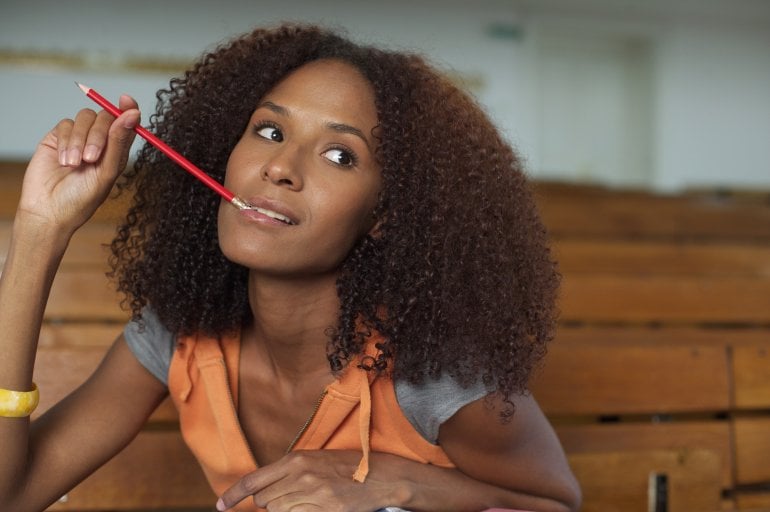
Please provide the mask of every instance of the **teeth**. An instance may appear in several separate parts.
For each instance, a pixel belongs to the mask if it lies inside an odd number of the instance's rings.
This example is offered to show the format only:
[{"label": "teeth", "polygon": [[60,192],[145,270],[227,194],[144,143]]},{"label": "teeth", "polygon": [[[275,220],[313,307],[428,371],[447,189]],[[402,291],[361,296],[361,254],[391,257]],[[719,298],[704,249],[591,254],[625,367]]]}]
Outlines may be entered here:
[{"label": "teeth", "polygon": [[269,217],[291,225],[294,223],[286,216],[273,211],[254,206],[253,209],[260,213]]}]

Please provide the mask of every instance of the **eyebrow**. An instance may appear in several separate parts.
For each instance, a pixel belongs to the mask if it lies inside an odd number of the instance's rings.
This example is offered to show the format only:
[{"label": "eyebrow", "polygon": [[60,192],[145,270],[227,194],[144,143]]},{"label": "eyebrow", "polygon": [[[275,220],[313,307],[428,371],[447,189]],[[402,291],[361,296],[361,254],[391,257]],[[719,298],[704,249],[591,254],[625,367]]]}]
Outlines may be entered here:
[{"label": "eyebrow", "polygon": [[[329,129],[339,133],[347,133],[359,137],[366,144],[369,149],[371,149],[369,142],[361,130],[355,127],[343,123],[331,122],[327,122],[326,125]],[[290,115],[289,110],[282,106],[276,104],[270,101],[264,101],[257,106],[259,107],[263,107],[268,109],[279,115],[287,117]]]},{"label": "eyebrow", "polygon": [[366,138],[361,130],[352,126],[345,124],[341,123],[327,122],[326,126],[335,131],[341,133],[348,133],[358,137],[362,139],[367,146],[369,146],[369,142]]},{"label": "eyebrow", "polygon": [[284,107],[278,105],[270,101],[264,101],[258,105],[258,109],[263,107],[268,109],[272,111],[277,114],[284,116],[288,116],[289,114],[288,110]]}]

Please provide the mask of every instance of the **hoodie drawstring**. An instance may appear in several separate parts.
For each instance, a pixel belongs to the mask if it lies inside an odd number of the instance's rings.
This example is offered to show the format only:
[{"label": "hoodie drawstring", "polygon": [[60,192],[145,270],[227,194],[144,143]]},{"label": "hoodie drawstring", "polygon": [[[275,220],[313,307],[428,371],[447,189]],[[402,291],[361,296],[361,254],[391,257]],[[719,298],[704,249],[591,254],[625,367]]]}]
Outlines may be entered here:
[{"label": "hoodie drawstring", "polygon": [[361,380],[360,391],[359,426],[359,430],[362,452],[363,454],[358,467],[353,476],[353,480],[363,483],[368,475],[369,469],[371,412],[372,407],[370,385],[368,371],[360,370]]}]

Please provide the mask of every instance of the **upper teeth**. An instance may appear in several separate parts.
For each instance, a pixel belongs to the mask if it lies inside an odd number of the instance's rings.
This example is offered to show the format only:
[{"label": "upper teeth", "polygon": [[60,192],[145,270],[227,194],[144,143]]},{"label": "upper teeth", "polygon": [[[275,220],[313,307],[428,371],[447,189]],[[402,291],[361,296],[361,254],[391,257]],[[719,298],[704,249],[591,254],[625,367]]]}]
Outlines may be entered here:
[{"label": "upper teeth", "polygon": [[286,216],[276,212],[259,207],[253,206],[252,208],[258,212],[269,217],[283,222],[289,224],[293,224],[292,220]]}]

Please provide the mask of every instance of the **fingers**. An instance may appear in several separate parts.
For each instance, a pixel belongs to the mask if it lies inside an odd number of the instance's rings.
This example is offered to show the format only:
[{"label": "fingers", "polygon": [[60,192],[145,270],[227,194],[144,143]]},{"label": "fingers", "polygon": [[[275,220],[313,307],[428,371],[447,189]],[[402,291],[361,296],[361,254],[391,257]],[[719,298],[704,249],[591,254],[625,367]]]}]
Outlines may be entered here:
[{"label": "fingers", "polygon": [[333,450],[299,450],[290,453],[279,460],[242,477],[239,481],[223,493],[217,503],[217,510],[224,511],[233,507],[242,500],[251,496],[255,505],[270,510],[299,510],[298,505],[303,504],[321,510],[335,509],[342,502],[353,499],[353,492],[362,493],[366,489],[351,477],[361,453],[353,451]]},{"label": "fingers", "polygon": [[65,119],[59,122],[54,131],[57,140],[57,144],[59,164],[63,166],[76,166],[80,164],[83,144],[89,129],[96,117],[96,113],[90,109],[83,109],[75,116],[75,120]]},{"label": "fingers", "polygon": [[275,463],[261,468],[255,472],[248,474],[243,477],[235,484],[225,491],[218,501],[216,507],[218,511],[224,511],[231,508],[244,499],[257,493],[266,487],[285,477],[285,475],[275,467],[279,464]]},{"label": "fingers", "polygon": [[[111,157],[105,163],[110,166],[118,165],[127,160],[127,155],[134,137],[133,128],[139,124],[139,114],[136,101],[127,95],[122,95],[119,102],[119,108],[125,112],[116,120],[112,115],[105,111],[95,112],[91,109],[84,109],[78,112],[73,121],[69,119],[62,120],[53,130],[57,141],[58,161],[61,166],[76,167],[84,163],[96,163],[107,150]],[[113,152],[108,151],[110,144],[117,146]]]}]

